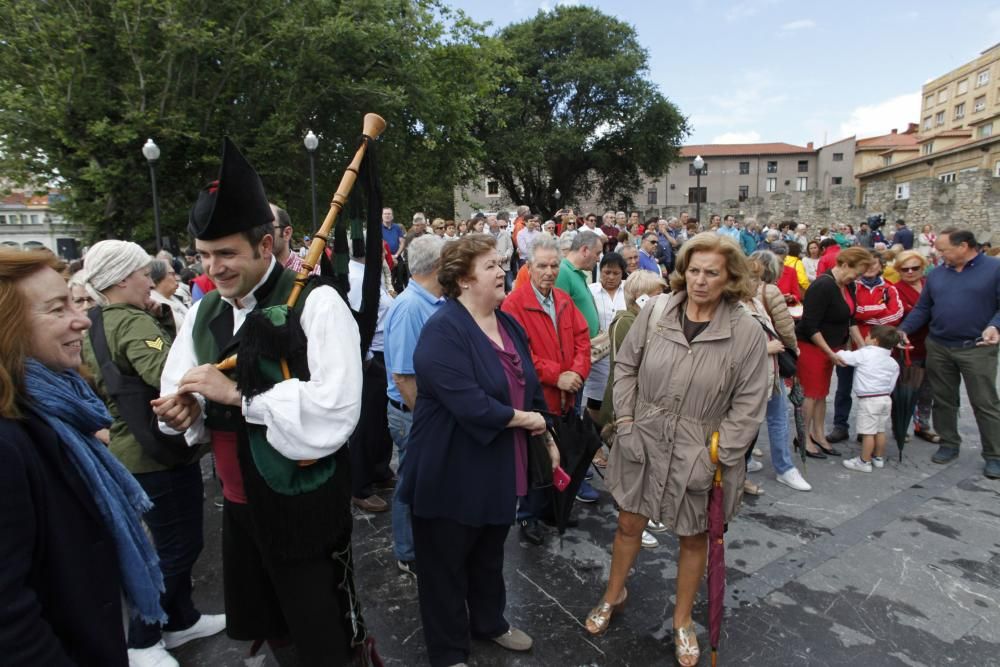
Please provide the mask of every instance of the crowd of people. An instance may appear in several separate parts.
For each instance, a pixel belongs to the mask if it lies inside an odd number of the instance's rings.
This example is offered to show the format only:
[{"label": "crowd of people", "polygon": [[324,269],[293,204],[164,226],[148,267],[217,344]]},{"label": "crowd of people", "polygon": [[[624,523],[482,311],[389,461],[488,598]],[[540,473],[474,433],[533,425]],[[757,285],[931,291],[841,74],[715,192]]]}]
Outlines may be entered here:
[{"label": "crowd of people", "polygon": [[[959,385],[964,381],[979,430],[987,478],[1000,479],[1000,411],[996,383],[1000,319],[1000,262],[965,229],[913,232],[899,219],[890,237],[876,220],[824,230],[789,221],[771,228],[729,215],[643,219],[638,212],[577,213],[565,208],[547,220],[525,207],[457,222],[416,213],[407,227],[382,209],[382,265],[371,267],[362,242],[353,244],[346,295],[317,278],[293,307],[285,305],[297,274],[311,271],[286,211],[268,201],[262,182],[233,144],[227,142],[218,180],[201,192],[190,213],[192,247],[177,257],[118,240],[100,241],[69,267],[47,253],[0,250],[0,447],[0,476],[3,480],[0,649],[12,664],[177,665],[170,649],[221,632],[269,649],[281,665],[379,665],[353,583],[350,510],[390,513],[396,567],[416,582],[428,661],[436,667],[467,664],[473,637],[525,652],[534,640],[505,617],[504,544],[513,525],[525,544],[541,545],[556,521],[552,480],[565,473],[551,431],[559,420],[581,420],[603,443],[575,494],[576,502],[597,502],[602,493],[586,481],[599,473],[618,512],[606,589],[582,622],[589,634],[602,635],[627,597],[627,577],[641,549],[658,547],[658,534],[673,532],[679,543],[673,623],[676,659],[689,667],[701,656],[691,614],[707,562],[707,500],[716,469],[705,443],[717,432],[727,521],[733,519],[744,495],[765,493],[752,475],[764,468],[756,442],[765,423],[774,480],[800,492],[813,489],[793,463],[795,447],[814,458],[840,457],[835,445],[850,438],[852,403],[862,451],[842,464],[853,473],[883,469],[900,350],[926,371],[914,412],[914,435],[939,445],[932,461],[949,463],[959,454]],[[202,613],[192,602],[192,570],[204,545],[202,458],[208,454],[221,487],[225,613]],[[363,285],[374,270],[380,281],[374,338],[359,355]],[[269,324],[288,335],[288,350],[258,338]],[[838,377],[831,431],[824,428],[833,374]],[[801,407],[805,437],[795,437],[792,402]]]}]

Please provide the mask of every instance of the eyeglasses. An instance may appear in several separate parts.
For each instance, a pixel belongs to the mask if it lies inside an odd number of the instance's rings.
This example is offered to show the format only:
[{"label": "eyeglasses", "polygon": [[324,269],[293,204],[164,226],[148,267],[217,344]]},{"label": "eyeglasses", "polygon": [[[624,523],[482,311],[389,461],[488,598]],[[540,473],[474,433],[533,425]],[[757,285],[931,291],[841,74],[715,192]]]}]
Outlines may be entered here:
[{"label": "eyeglasses", "polygon": [[908,267],[900,267],[898,270],[902,272],[917,272],[921,270],[921,266],[910,266]]}]

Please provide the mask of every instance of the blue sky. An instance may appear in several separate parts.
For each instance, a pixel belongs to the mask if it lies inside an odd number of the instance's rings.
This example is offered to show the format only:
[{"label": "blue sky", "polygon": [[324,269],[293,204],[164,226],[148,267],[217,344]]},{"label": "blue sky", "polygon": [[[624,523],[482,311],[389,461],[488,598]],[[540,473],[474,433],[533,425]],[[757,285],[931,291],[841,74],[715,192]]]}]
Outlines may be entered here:
[{"label": "blue sky", "polygon": [[818,146],[852,135],[875,136],[920,120],[920,85],[961,65],[1000,40],[1000,3],[975,0],[945,2],[880,0],[828,2],[797,2],[790,0],[691,0],[683,3],[670,0],[444,0],[479,22],[492,21],[491,33],[512,22],[523,21],[558,4],[585,4],[632,24],[649,54],[650,77],[688,118],[694,131],[685,143],[732,143],[781,141],[802,145],[811,140]]}]

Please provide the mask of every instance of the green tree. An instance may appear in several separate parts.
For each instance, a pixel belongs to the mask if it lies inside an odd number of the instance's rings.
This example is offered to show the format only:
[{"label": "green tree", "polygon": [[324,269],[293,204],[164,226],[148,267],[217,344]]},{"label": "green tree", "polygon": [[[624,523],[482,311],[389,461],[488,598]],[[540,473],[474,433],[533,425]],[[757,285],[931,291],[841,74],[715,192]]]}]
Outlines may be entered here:
[{"label": "green tree", "polygon": [[60,182],[68,194],[64,213],[90,228],[92,235],[151,241],[153,213],[148,171],[140,149],[148,136],[162,148],[157,173],[164,232],[186,241],[187,212],[199,189],[216,176],[223,135],[233,137],[260,172],[271,199],[287,207],[300,233],[311,228],[308,158],[301,141],[308,128],[321,138],[316,157],[320,220],[359,137],[363,113],[376,111],[389,123],[379,146],[385,202],[403,213],[420,208],[447,214],[452,208],[451,184],[469,173],[481,147],[471,132],[481,103],[498,84],[498,69],[481,26],[434,0],[211,0],[78,0],[40,5],[34,0],[1,0],[0,23],[6,27],[0,42],[0,173],[15,182]]},{"label": "green tree", "polygon": [[[584,6],[559,6],[551,12],[541,12],[534,18],[502,29],[496,39],[506,47],[501,62],[516,75],[505,79],[498,97],[481,116],[476,135],[482,140],[484,153],[483,171],[501,184],[515,204],[529,206],[548,215],[561,206],[595,196],[606,205],[628,204],[641,183],[641,173],[657,178],[678,158],[680,142],[688,132],[686,120],[647,78],[647,55],[630,25]],[[561,198],[553,197],[558,188]]]}]

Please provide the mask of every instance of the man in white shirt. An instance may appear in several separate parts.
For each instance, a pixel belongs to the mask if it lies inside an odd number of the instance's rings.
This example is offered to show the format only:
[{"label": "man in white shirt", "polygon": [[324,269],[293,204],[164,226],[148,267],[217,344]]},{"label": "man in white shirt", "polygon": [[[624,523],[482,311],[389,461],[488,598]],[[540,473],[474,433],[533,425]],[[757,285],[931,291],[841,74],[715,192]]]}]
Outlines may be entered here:
[{"label": "man in white shirt", "polygon": [[[268,640],[280,664],[346,664],[354,660],[354,644],[365,628],[354,592],[350,546],[351,524],[348,459],[343,447],[357,423],[361,405],[362,366],[359,330],[346,303],[331,286],[308,286],[287,320],[304,344],[278,352],[258,338],[253,351],[245,323],[252,313],[254,327],[265,327],[282,309],[294,284],[294,276],[275,261],[273,218],[260,178],[227,138],[219,179],[203,189],[190,213],[189,229],[206,271],[217,287],[192,307],[171,348],[161,376],[161,397],[152,402],[163,432],[184,433],[189,443],[211,442],[224,495],[222,552],[228,636],[241,641]],[[214,365],[238,352],[240,385]],[[285,362],[291,376],[266,388],[248,381],[255,369],[265,384],[281,373],[278,361]]]}]

